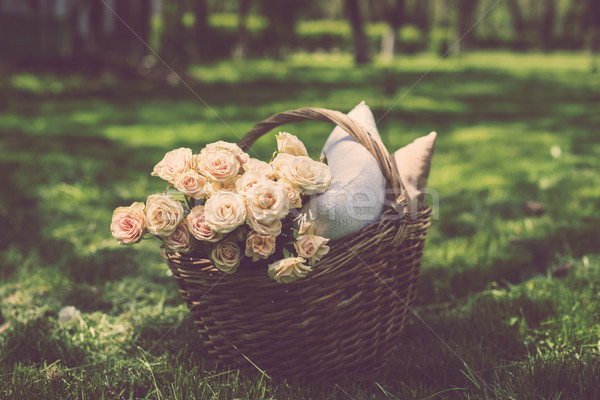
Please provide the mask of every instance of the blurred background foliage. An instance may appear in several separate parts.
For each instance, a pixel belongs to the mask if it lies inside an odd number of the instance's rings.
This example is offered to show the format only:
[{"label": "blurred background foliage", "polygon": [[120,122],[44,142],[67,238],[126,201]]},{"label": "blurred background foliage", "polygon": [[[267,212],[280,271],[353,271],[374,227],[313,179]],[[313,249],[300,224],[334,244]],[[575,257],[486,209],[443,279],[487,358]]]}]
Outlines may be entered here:
[{"label": "blurred background foliage", "polygon": [[146,44],[168,61],[170,66],[179,68],[193,62],[203,62],[229,58],[281,57],[297,51],[345,52],[353,50],[357,63],[368,63],[377,53],[389,60],[395,53],[410,54],[427,50],[443,55],[457,55],[467,49],[556,50],[598,50],[600,38],[599,5],[595,0],[337,0],[328,1],[272,0],[125,0],[1,0],[0,5],[0,24],[3,30],[0,40],[3,61],[11,61],[20,66],[49,66],[101,68],[108,66],[115,68],[149,70],[157,62],[145,57],[149,53]]}]

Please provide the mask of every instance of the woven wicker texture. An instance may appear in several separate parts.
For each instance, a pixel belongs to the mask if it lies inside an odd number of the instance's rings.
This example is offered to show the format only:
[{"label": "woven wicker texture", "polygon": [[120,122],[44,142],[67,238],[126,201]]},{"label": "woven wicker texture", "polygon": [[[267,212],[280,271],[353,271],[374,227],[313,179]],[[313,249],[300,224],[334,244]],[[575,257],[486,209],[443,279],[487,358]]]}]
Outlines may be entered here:
[{"label": "woven wicker texture", "polygon": [[406,201],[406,194],[386,150],[373,141],[362,127],[342,113],[322,109],[308,108],[278,114],[258,124],[245,136],[240,145],[245,150],[259,137],[278,125],[304,120],[316,120],[333,122],[341,126],[370,151],[377,159],[395,195],[379,221],[349,236],[329,243],[330,252],[314,266],[314,271],[308,277],[289,284],[279,284],[267,276],[267,266],[241,265],[235,274],[227,275],[212,266],[210,260],[190,258],[177,253],[164,255],[177,281],[183,300],[187,303],[207,351],[218,363],[242,366],[256,366],[272,375],[282,377],[300,376],[321,381],[333,381],[346,375],[369,375],[385,365],[385,361],[397,346],[414,298],[424,244],[431,212],[428,208],[419,211],[417,218],[411,219],[402,214]]}]

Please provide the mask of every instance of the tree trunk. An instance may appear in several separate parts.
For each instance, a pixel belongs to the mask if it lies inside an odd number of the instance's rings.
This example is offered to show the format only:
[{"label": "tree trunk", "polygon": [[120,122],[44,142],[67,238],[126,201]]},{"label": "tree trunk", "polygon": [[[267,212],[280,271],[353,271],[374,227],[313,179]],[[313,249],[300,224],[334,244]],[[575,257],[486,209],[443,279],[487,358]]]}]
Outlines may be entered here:
[{"label": "tree trunk", "polygon": [[272,53],[273,56],[280,58],[284,55],[282,50],[293,46],[295,41],[295,28],[298,10],[302,3],[298,0],[289,0],[285,1],[277,0],[260,0],[262,14],[268,18],[268,26],[263,32],[263,43],[265,48]]},{"label": "tree trunk", "polygon": [[240,0],[239,10],[238,17],[238,30],[236,44],[233,50],[232,58],[239,60],[245,59],[247,55],[248,39],[248,35],[249,33],[246,26],[247,18],[250,8],[251,0]]},{"label": "tree trunk", "polygon": [[554,37],[554,25],[556,17],[556,5],[554,0],[545,0],[545,6],[540,24],[539,31],[539,38],[540,50],[547,51],[551,49]]},{"label": "tree trunk", "polygon": [[200,58],[204,57],[207,55],[210,45],[210,40],[208,37],[208,6],[206,0],[195,0],[193,4],[193,11],[195,16],[195,20],[193,36],[194,38],[196,51]]},{"label": "tree trunk", "polygon": [[160,39],[160,56],[173,68],[177,69],[188,63],[190,58],[186,44],[187,39],[186,30],[182,23],[182,19],[184,11],[184,4],[180,1],[165,1],[163,12],[163,28]]},{"label": "tree trunk", "polygon": [[459,54],[466,49],[472,47],[474,40],[474,34],[472,30],[473,28],[475,12],[478,4],[478,0],[458,0],[458,14],[457,18],[458,40],[456,47],[457,54]]},{"label": "tree trunk", "polygon": [[523,49],[526,41],[525,38],[525,25],[523,17],[522,11],[519,5],[518,0],[507,0],[508,9],[511,16],[513,29],[514,30],[515,38],[514,42],[517,49]]},{"label": "tree trunk", "polygon": [[396,41],[398,30],[402,27],[404,20],[405,4],[405,0],[395,0],[392,6],[384,10],[389,24],[389,30],[384,36],[382,42],[382,57],[384,60],[391,61],[395,53]]},{"label": "tree trunk", "polygon": [[416,25],[420,30],[422,35],[426,38],[425,42],[428,42],[429,31],[430,25],[430,19],[429,0],[420,0],[416,2],[414,10],[414,20]]},{"label": "tree trunk", "polygon": [[600,51],[600,1],[596,0],[588,0],[586,10],[584,14],[584,26],[587,26],[587,30],[589,33],[589,46],[591,58],[591,72],[597,72],[599,67],[598,64],[598,58]]},{"label": "tree trunk", "polygon": [[346,10],[352,27],[354,44],[355,63],[358,65],[367,64],[370,60],[369,47],[366,35],[364,31],[363,23],[360,12],[358,0],[346,0]]}]

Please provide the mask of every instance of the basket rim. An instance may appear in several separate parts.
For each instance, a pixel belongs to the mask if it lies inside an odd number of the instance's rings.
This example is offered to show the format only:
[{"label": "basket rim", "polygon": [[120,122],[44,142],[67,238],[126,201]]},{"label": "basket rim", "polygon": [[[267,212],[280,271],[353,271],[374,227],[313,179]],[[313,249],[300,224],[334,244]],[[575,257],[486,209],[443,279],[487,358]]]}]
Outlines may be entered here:
[{"label": "basket rim", "polygon": [[[383,213],[379,220],[372,223],[358,231],[344,237],[330,241],[329,244],[332,250],[320,260],[313,265],[313,270],[303,279],[299,279],[285,285],[298,285],[307,284],[310,280],[334,273],[340,266],[340,259],[349,253],[354,257],[360,258],[361,253],[376,245],[383,240],[388,240],[393,247],[397,247],[407,240],[424,240],[424,237],[412,237],[414,232],[428,228],[431,223],[430,217],[432,213],[431,207],[425,207],[419,210],[415,218],[405,215],[393,217],[397,212],[390,208]],[[262,282],[267,274],[257,274],[255,269],[264,263],[258,262],[246,261],[242,263],[250,268],[238,268],[234,274],[228,274],[215,267],[210,259],[197,257],[177,252],[172,253],[163,248],[161,256],[169,263],[192,266],[195,270],[204,272],[208,280],[219,279],[228,276],[236,276],[248,282],[254,278]],[[276,285],[281,285],[271,279],[267,280]],[[265,261],[264,266],[268,266]],[[339,254],[335,253],[336,249]]]}]

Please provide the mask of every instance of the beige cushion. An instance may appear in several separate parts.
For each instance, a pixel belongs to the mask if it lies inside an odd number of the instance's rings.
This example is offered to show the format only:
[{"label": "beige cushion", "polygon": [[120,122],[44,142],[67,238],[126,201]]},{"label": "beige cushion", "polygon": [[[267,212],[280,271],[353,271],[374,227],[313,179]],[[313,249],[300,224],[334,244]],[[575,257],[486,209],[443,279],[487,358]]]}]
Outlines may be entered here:
[{"label": "beige cushion", "polygon": [[436,136],[436,131],[415,140],[411,143],[401,148],[394,153],[393,157],[397,166],[402,182],[406,188],[409,199],[409,210],[412,215],[424,205],[424,200],[434,147]]}]

